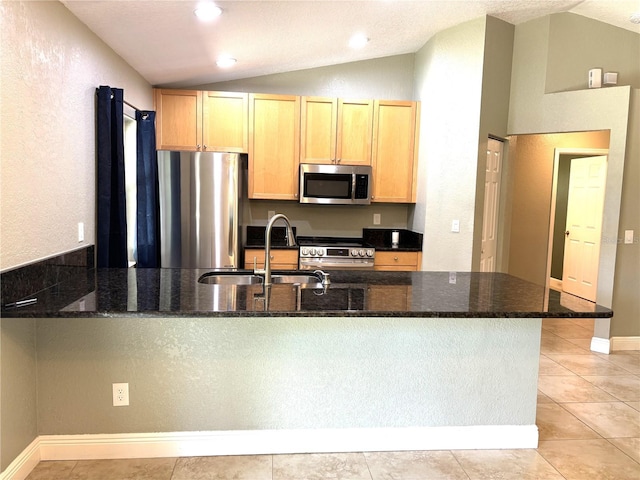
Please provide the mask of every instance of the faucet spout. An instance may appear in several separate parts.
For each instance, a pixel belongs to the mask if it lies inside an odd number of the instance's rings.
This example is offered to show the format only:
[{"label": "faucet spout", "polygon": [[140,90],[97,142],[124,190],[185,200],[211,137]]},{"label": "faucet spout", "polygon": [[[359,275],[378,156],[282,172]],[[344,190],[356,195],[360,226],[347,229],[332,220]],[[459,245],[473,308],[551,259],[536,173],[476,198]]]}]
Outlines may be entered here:
[{"label": "faucet spout", "polygon": [[271,233],[274,223],[281,218],[286,224],[286,238],[288,246],[296,246],[296,240],[289,219],[283,214],[278,213],[272,216],[266,227],[265,234],[265,253],[264,276],[264,286],[271,286]]}]

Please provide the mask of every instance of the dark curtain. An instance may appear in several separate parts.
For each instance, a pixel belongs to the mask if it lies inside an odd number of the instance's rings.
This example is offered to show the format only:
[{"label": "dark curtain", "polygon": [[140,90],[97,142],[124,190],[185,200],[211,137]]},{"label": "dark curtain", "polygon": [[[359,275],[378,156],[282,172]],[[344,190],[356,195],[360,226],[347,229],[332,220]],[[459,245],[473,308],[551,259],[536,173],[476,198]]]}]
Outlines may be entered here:
[{"label": "dark curtain", "polygon": [[123,126],[123,90],[106,86],[102,86],[97,89],[97,236],[97,268],[121,267],[127,268],[126,218],[125,205],[124,133]]},{"label": "dark curtain", "polygon": [[155,119],[155,111],[136,111],[137,135],[137,178],[136,182],[137,186],[137,267],[143,267],[156,268],[160,266],[159,255],[159,212],[158,171],[156,156]]}]

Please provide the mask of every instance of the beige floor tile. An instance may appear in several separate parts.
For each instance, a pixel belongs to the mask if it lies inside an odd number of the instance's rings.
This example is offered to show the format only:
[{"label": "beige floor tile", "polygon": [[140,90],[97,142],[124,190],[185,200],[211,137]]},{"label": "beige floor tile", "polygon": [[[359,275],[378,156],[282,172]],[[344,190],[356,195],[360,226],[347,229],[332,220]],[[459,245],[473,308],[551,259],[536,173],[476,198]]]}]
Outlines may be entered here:
[{"label": "beige floor tile", "polygon": [[176,463],[175,470],[170,480],[271,480],[272,476],[272,459],[271,455],[251,455],[249,456],[229,456],[197,457],[179,458]]},{"label": "beige floor tile", "polygon": [[580,377],[575,376],[539,376],[538,383],[538,389],[543,393],[556,402],[615,402],[617,399]]},{"label": "beige floor tile", "polygon": [[562,476],[540,455],[534,450],[521,450],[482,450],[452,451],[471,480],[499,479],[504,480],[516,479],[521,480],[562,480]]},{"label": "beige floor tile", "polygon": [[617,438],[613,439],[608,439],[610,443],[611,443],[628,455],[637,462],[640,463],[640,438]]},{"label": "beige floor tile", "polygon": [[593,355],[575,354],[549,354],[548,357],[549,358],[562,366],[579,375],[628,375],[629,372],[609,361]]},{"label": "beige floor tile", "polygon": [[640,465],[634,461],[606,440],[592,439],[594,440],[571,440],[541,441],[537,451],[568,480],[632,480],[640,477]]},{"label": "beige floor tile", "polygon": [[598,387],[620,400],[627,402],[640,401],[640,377],[633,375],[628,375],[624,376],[583,376],[583,378]]},{"label": "beige floor tile", "polygon": [[636,410],[640,411],[640,401],[635,401],[637,402],[624,402],[628,405]]},{"label": "beige floor tile", "polygon": [[550,403],[554,404],[555,402],[543,393],[539,391],[538,390],[537,397],[537,404],[543,404]]},{"label": "beige floor tile", "polygon": [[539,375],[575,375],[571,371],[564,367],[545,355],[541,355],[539,363]]},{"label": "beige floor tile", "polygon": [[433,480],[468,480],[467,476],[456,459],[450,451],[422,451],[418,452],[376,452],[364,453],[373,480],[422,480],[426,479]]},{"label": "beige floor tile", "polygon": [[551,354],[560,354],[564,353],[569,354],[587,354],[589,351],[555,335],[549,333],[549,336],[543,336],[541,340],[541,353],[546,355]]},{"label": "beige floor tile", "polygon": [[583,327],[591,329],[592,332],[595,324],[595,320],[593,319],[571,318],[573,319],[566,319],[570,322]]},{"label": "beige floor tile", "polygon": [[63,480],[68,478],[73,468],[77,462],[75,461],[43,461],[38,463],[25,480]]},{"label": "beige floor tile", "polygon": [[622,402],[617,402],[613,403],[567,403],[562,406],[605,438],[634,437],[640,437],[640,413],[629,406]]},{"label": "beige floor tile", "polygon": [[571,322],[563,323],[543,324],[542,328],[564,339],[591,339],[593,336],[593,329],[586,328]]},{"label": "beige floor tile", "polygon": [[600,438],[602,437],[569,412],[560,405],[556,404],[539,404],[537,407],[536,424],[539,430],[539,440],[578,439]]},{"label": "beige floor tile", "polygon": [[105,460],[96,460],[78,461],[68,478],[74,480],[170,480],[176,462],[176,458],[153,458],[151,459],[127,459]]},{"label": "beige floor tile", "polygon": [[328,453],[326,454],[280,455],[273,455],[273,480],[323,480],[327,479],[336,480],[371,480],[371,476],[363,453]]},{"label": "beige floor tile", "polygon": [[635,351],[631,352],[615,352],[607,356],[609,361],[624,369],[633,374],[640,375],[640,356]]},{"label": "beige floor tile", "polygon": [[586,351],[590,351],[591,347],[591,339],[572,339],[570,338],[565,340],[585,350]]}]

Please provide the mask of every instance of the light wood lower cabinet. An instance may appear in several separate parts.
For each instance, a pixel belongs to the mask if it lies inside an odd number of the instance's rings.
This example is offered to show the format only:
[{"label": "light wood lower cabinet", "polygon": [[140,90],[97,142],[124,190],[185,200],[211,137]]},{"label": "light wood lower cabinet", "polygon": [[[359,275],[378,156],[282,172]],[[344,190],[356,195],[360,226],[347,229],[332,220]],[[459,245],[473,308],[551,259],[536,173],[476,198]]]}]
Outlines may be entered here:
[{"label": "light wood lower cabinet", "polygon": [[367,309],[371,311],[398,311],[403,312],[408,310],[411,305],[411,299],[412,287],[407,285],[373,285],[367,288]]},{"label": "light wood lower cabinet", "polygon": [[421,262],[421,252],[399,252],[377,251],[375,255],[375,260],[374,269],[384,271],[416,271],[420,270]]},{"label": "light wood lower cabinet", "polygon": [[[298,287],[288,284],[273,284],[270,288],[269,311],[297,311],[297,303]],[[247,311],[266,311],[265,305],[264,288],[262,285],[253,285],[247,287],[247,302],[246,307]]]},{"label": "light wood lower cabinet", "polygon": [[[298,249],[271,249],[271,270],[298,270]],[[265,253],[264,249],[245,249],[245,269],[254,269],[254,257],[256,260],[257,268],[264,268],[265,257]]]}]

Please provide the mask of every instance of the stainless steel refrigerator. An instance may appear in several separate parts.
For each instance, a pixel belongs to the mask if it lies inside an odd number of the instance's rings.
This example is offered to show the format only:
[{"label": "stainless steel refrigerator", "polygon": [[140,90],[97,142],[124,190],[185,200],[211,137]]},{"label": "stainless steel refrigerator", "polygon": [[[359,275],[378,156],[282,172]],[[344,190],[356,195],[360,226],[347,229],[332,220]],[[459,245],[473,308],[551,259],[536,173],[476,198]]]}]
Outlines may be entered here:
[{"label": "stainless steel refrigerator", "polygon": [[160,250],[162,268],[201,268],[230,269],[242,267],[241,214],[246,161],[241,154],[212,152],[157,151],[160,211]]}]

